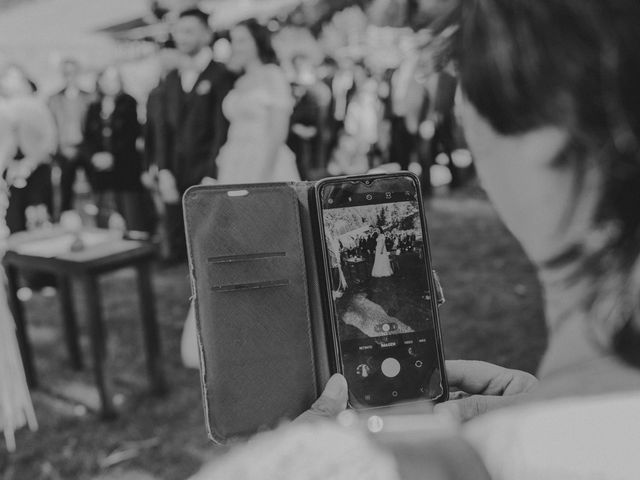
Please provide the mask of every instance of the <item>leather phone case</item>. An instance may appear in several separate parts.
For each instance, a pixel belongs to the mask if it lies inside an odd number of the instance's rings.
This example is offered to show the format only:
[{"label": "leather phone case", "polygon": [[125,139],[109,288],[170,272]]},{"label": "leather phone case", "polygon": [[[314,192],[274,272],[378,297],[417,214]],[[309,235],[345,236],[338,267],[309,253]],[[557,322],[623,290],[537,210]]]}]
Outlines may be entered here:
[{"label": "leather phone case", "polygon": [[209,436],[215,443],[224,444],[274,426],[283,419],[292,419],[307,409],[317,399],[332,372],[325,321],[323,283],[316,251],[320,243],[315,240],[314,182],[285,183],[191,187],[183,198],[190,273],[198,337],[204,406]]}]

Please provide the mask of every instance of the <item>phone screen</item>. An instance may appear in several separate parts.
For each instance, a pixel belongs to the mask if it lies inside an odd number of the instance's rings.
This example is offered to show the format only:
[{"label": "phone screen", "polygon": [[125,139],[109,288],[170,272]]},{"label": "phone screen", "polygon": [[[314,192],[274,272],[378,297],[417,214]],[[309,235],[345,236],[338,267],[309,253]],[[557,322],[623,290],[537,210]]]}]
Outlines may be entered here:
[{"label": "phone screen", "polygon": [[359,180],[341,179],[320,184],[319,190],[325,247],[325,258],[329,274],[330,296],[334,332],[337,337],[338,360],[349,385],[350,401],[353,406],[377,406],[423,398],[437,400],[444,396],[442,373],[442,356],[437,319],[437,305],[432,283],[426,234],[417,182],[410,176],[391,176],[385,177],[363,177]]}]

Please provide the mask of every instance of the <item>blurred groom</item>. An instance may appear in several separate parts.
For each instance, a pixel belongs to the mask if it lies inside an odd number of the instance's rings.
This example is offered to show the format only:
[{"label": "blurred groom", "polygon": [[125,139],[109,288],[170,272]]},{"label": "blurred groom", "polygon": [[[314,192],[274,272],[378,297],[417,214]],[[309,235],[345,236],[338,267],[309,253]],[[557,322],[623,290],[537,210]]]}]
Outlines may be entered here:
[{"label": "blurred groom", "polygon": [[168,73],[165,82],[165,140],[167,144],[167,155],[159,165],[159,191],[166,205],[167,227],[172,258],[179,261],[187,257],[181,203],[181,198],[188,187],[213,181],[217,177],[216,157],[220,148],[226,140],[228,123],[222,113],[222,101],[233,85],[234,77],[224,65],[214,61],[210,46],[212,38],[208,15],[199,9],[188,9],[180,14],[173,31],[173,37],[177,48],[184,57],[180,67]]}]

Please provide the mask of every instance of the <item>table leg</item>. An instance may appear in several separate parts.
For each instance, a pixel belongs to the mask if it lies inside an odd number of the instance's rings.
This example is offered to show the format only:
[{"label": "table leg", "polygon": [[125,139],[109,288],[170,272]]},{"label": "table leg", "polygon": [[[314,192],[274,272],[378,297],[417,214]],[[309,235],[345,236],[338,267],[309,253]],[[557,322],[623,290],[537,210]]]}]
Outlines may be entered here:
[{"label": "table leg", "polygon": [[166,384],[162,367],[160,336],[156,317],[155,298],[152,285],[150,270],[150,263],[147,261],[137,264],[137,274],[140,304],[148,373],[151,381],[152,389],[155,393],[161,393],[166,391]]},{"label": "table leg", "polygon": [[88,317],[88,321],[93,362],[93,367],[96,385],[99,393],[103,418],[108,419],[115,418],[117,414],[113,404],[107,378],[104,371],[104,366],[106,359],[106,339],[102,316],[100,297],[97,278],[89,273],[80,277],[83,287],[85,295],[86,311]]},{"label": "table leg", "polygon": [[70,279],[65,275],[59,275],[57,280],[61,305],[61,312],[63,319],[65,331],[65,338],[72,367],[77,370],[81,370],[83,367],[82,353],[78,341],[78,328],[73,303],[72,288]]},{"label": "table leg", "polygon": [[8,284],[8,298],[9,306],[13,316],[16,327],[16,335],[21,355],[27,383],[30,388],[37,388],[37,380],[32,351],[27,329],[23,306],[17,295],[18,287],[18,272],[16,268],[12,266],[6,266],[6,273]]}]

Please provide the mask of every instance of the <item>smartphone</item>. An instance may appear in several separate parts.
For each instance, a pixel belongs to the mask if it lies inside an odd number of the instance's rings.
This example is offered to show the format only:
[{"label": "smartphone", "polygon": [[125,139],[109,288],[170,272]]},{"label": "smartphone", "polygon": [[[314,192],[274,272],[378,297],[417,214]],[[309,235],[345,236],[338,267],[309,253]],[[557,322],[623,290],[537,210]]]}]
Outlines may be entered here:
[{"label": "smartphone", "polygon": [[368,408],[427,399],[436,402],[446,400],[448,395],[438,314],[437,298],[432,271],[426,222],[418,177],[406,171],[392,174],[368,175],[331,178],[317,182],[315,191],[325,276],[326,305],[328,310],[335,370],[346,377],[349,387],[349,404],[354,408]]}]

